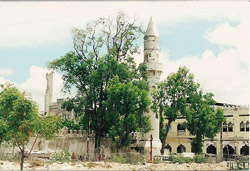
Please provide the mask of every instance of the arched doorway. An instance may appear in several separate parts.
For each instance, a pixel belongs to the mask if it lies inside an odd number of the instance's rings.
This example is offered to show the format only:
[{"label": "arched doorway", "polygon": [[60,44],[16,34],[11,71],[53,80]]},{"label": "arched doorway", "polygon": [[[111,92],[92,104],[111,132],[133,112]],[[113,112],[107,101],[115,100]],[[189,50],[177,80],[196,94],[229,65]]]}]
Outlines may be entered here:
[{"label": "arched doorway", "polygon": [[186,150],[185,146],[183,146],[182,144],[178,146],[177,149],[177,153],[181,153],[186,152]]},{"label": "arched doorway", "polygon": [[235,152],[233,147],[229,145],[226,145],[223,149],[223,156],[224,158],[228,158],[234,154]]},{"label": "arched doorway", "polygon": [[240,154],[243,155],[249,155],[249,146],[247,145],[246,145],[242,146],[242,148],[240,150]]},{"label": "arched doorway", "polygon": [[209,145],[206,150],[208,154],[216,154],[216,147],[212,145]]}]

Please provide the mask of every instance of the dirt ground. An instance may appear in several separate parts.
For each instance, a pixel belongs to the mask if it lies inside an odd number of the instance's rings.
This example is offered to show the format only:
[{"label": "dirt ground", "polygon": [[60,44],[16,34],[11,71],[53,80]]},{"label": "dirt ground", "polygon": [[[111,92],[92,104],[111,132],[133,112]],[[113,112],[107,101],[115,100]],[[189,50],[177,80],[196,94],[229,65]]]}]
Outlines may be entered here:
[{"label": "dirt ground", "polygon": [[[64,163],[56,162],[52,163],[51,161],[26,161],[24,164],[24,170],[230,170],[227,166],[227,162],[223,162],[215,164],[204,163],[202,164],[192,163],[186,164],[188,163],[182,164],[172,164],[164,163],[154,164],[150,163],[134,165],[128,164],[123,164],[111,162],[72,162]],[[0,170],[18,170],[20,167],[19,163],[15,162],[4,161],[0,161]]]}]

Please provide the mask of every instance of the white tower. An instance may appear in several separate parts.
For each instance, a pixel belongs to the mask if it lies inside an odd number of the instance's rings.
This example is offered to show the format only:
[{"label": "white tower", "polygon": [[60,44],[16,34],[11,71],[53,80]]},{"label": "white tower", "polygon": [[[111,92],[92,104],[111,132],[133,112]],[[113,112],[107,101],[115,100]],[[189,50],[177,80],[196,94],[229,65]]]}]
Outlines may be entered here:
[{"label": "white tower", "polygon": [[[151,88],[155,87],[158,82],[159,82],[161,73],[162,73],[162,67],[163,67],[161,63],[159,63],[160,50],[159,45],[159,35],[156,26],[153,21],[152,16],[149,23],[144,38],[144,63],[147,67],[147,79],[149,83],[150,88]],[[159,137],[159,118],[157,119],[155,114],[154,114],[152,110],[150,110],[144,114],[151,117],[150,118],[152,127],[152,130],[144,136],[143,140],[145,140],[143,144],[145,148],[149,148],[150,146],[150,138],[152,134],[153,140],[152,144],[153,150],[153,155],[155,155],[160,154],[161,144]],[[151,95],[150,98],[152,98]]]},{"label": "white tower", "polygon": [[47,86],[45,94],[45,99],[44,108],[44,112],[47,114],[45,115],[49,115],[49,107],[52,102],[53,86],[53,72],[49,73],[46,74]]}]

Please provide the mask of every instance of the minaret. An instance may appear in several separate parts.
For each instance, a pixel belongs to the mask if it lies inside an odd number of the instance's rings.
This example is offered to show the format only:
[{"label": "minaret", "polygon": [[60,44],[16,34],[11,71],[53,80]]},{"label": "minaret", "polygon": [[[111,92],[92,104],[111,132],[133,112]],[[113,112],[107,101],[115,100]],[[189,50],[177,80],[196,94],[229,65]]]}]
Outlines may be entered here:
[{"label": "minaret", "polygon": [[[149,23],[144,38],[144,63],[147,67],[147,79],[149,83],[150,89],[156,87],[156,84],[159,82],[161,73],[162,73],[162,65],[159,61],[160,52],[159,43],[159,34],[152,18],[152,16]],[[150,147],[150,137],[152,134],[153,140],[153,155],[160,154],[161,143],[159,137],[159,118],[156,118],[156,116],[151,109],[149,111],[144,114],[151,117],[150,118],[152,127],[152,130],[144,136],[144,147],[146,148]],[[152,98],[151,95],[150,98]]]},{"label": "minaret", "polygon": [[44,109],[44,113],[49,116],[49,107],[52,102],[53,86],[53,72],[49,73],[46,74],[47,86],[45,94],[45,98]]}]

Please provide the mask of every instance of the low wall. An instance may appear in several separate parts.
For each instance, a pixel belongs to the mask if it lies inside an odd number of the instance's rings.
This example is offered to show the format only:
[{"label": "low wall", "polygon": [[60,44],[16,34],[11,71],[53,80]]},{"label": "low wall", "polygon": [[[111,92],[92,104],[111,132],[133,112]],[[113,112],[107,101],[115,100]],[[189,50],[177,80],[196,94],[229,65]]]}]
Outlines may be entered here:
[{"label": "low wall", "polygon": [[[87,156],[87,135],[86,131],[82,132],[83,131],[70,130],[63,128],[60,132],[54,139],[48,140],[47,140],[43,138],[38,138],[32,151],[33,154],[38,153],[44,153],[49,154],[60,151],[65,150],[63,151],[68,151],[72,154],[73,153],[77,156]],[[101,146],[100,150],[103,155],[104,153],[106,157],[112,156],[111,155],[111,154],[116,152],[116,149],[110,138],[106,137],[101,139]],[[10,144],[5,143],[0,146],[0,151],[6,153],[12,153],[14,154],[19,152],[20,151],[18,147],[14,147]],[[89,155],[94,154],[95,146],[95,136],[92,132],[90,135],[89,142]],[[25,151],[28,152],[31,148],[35,140],[35,137],[31,137],[29,142],[25,147]],[[120,152],[122,153],[130,151],[134,151],[127,147],[123,148]]]}]

